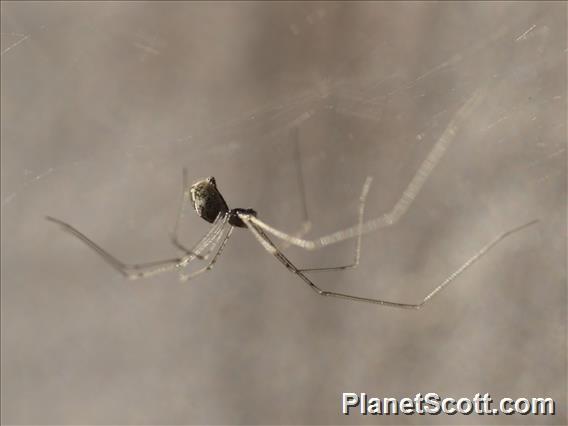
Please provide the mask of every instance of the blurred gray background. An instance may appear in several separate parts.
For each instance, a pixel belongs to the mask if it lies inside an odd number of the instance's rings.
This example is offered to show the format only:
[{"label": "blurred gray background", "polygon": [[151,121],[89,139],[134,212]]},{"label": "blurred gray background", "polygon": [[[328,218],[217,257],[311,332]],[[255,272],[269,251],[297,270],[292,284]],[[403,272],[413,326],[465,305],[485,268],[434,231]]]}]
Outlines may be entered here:
[{"label": "blurred gray background", "polygon": [[[95,3],[1,2],[2,218],[2,423],[17,424],[566,424],[566,3],[220,3]],[[455,140],[407,214],[396,226],[364,237],[361,265],[356,271],[312,275],[323,288],[414,303],[496,234],[537,217],[541,223],[507,239],[421,311],[404,311],[318,297],[261,248],[249,232],[238,228],[214,271],[182,285],[174,272],[135,282],[126,281],[86,247],[43,218],[48,214],[70,222],[124,261],[138,262],[176,255],[168,240],[181,190],[181,170],[186,165],[191,181],[212,174],[231,207],[253,207],[271,225],[293,232],[302,222],[302,199],[297,176],[302,167],[313,238],[354,223],[360,189],[366,175],[374,176],[366,217],[376,217],[390,209],[459,108],[479,88],[488,92],[481,104],[459,127]],[[419,392],[457,398],[487,392],[493,397],[555,397],[558,413],[555,417],[493,416],[341,416],[341,392],[361,392],[380,397],[412,397]],[[344,263],[352,258],[354,240],[317,252],[288,249],[291,260],[304,267]],[[191,213],[183,227],[184,242],[198,239],[210,226]]]}]

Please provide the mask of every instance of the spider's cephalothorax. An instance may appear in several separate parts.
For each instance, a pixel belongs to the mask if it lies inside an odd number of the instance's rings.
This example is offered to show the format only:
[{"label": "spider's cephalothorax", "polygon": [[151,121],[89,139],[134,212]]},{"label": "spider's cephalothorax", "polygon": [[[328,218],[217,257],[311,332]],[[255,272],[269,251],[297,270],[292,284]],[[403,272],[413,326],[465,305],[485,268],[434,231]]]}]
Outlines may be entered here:
[{"label": "spider's cephalothorax", "polygon": [[239,214],[249,215],[252,216],[257,217],[257,212],[252,209],[234,208],[229,212],[230,216],[228,222],[233,226],[242,228],[246,228],[248,226],[240,219]]},{"label": "spider's cephalothorax", "polygon": [[244,228],[247,227],[242,220],[238,217],[239,213],[244,214],[248,214],[256,217],[257,213],[251,209],[241,209],[239,208],[230,210],[227,204],[216,186],[216,182],[214,177],[208,177],[193,184],[190,189],[191,200],[194,208],[199,216],[212,224],[219,215],[228,213],[230,215],[228,221],[232,226]]}]

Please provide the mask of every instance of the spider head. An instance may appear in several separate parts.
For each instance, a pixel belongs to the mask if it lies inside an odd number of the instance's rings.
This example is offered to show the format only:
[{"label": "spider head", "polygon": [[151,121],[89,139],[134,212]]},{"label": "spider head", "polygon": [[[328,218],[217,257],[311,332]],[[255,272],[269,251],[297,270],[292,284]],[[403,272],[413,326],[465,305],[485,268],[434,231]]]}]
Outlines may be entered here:
[{"label": "spider head", "polygon": [[190,188],[190,194],[192,205],[199,216],[208,222],[213,223],[220,213],[225,213],[229,211],[228,207],[217,187],[216,182],[214,177],[208,177],[194,183]]}]

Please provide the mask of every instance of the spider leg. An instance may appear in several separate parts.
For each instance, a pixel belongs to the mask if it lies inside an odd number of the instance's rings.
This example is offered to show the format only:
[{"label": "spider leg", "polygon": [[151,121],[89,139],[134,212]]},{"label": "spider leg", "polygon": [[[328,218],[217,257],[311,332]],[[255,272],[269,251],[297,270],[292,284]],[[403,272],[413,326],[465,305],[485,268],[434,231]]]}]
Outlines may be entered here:
[{"label": "spider leg", "polygon": [[215,242],[217,243],[220,239],[221,241],[214,255],[206,266],[199,269],[189,274],[185,274],[180,271],[180,281],[184,282],[190,280],[203,273],[211,270],[214,266],[217,260],[221,255],[234,229],[230,224],[228,229],[225,233],[222,239],[220,238]]},{"label": "spider leg", "polygon": [[[219,242],[223,239],[225,231],[227,228],[228,223],[225,223],[212,237],[211,242],[207,245],[207,249],[204,253],[203,258],[205,261],[209,256],[215,249],[219,247]],[[182,271],[186,268],[179,268],[179,278],[182,282],[186,280],[188,276],[193,274],[187,274]],[[209,264],[212,262],[210,260]]]},{"label": "spider leg", "polygon": [[[363,233],[359,230],[355,250],[355,254],[353,262],[349,264],[341,266],[331,267],[308,268],[304,268],[299,271],[303,272],[321,272],[328,271],[341,270],[354,269],[358,267],[360,258],[361,244]],[[359,201],[359,206],[358,219],[359,227],[361,227],[363,223],[366,200],[373,178],[368,176],[365,181],[362,190]]]},{"label": "spider leg", "polygon": [[[303,177],[303,172],[300,149],[299,138],[299,128],[296,126],[290,129],[290,139],[293,140],[294,148],[295,161],[297,169],[297,180],[302,206],[302,214],[303,220],[300,229],[293,234],[295,238],[301,238],[311,230],[312,225],[310,220],[307,206],[307,202],[305,186],[305,181]],[[286,249],[292,244],[285,241],[281,248]]]},{"label": "spider leg", "polygon": [[67,232],[79,239],[95,252],[112,267],[126,277],[130,279],[136,279],[148,277],[163,272],[170,270],[184,267],[193,260],[215,240],[228,220],[228,215],[224,215],[198,242],[186,255],[179,257],[137,264],[127,264],[122,262],[98,245],[85,235],[67,223],[55,218],[47,216],[46,219],[59,225]]},{"label": "spider leg", "polygon": [[307,240],[290,235],[271,226],[257,218],[251,216],[250,221],[259,228],[272,235],[288,243],[308,250],[312,250],[353,238],[396,224],[407,211],[420,192],[424,184],[439,162],[456,135],[459,127],[467,118],[484,97],[484,90],[477,90],[456,113],[413,177],[400,198],[389,212],[369,221],[333,233],[314,240]]},{"label": "spider leg", "polygon": [[[228,215],[227,217],[227,221],[221,224],[217,231],[211,235],[211,238],[206,247],[206,250],[200,251],[200,253],[203,251],[203,255],[201,255],[201,260],[208,260],[209,256],[215,249],[218,245],[219,241],[223,240],[223,234],[227,226],[231,227],[228,223]],[[215,224],[221,220],[225,216],[221,213],[220,213],[214,223]],[[184,252],[189,255],[196,251],[193,249],[184,249]],[[181,278],[185,276],[185,275],[180,268],[180,280],[183,281],[185,280]]]},{"label": "spider leg", "polygon": [[[190,196],[190,184],[189,184],[187,168],[185,166],[182,170],[182,196],[178,208],[174,228],[170,236],[172,244],[187,255],[189,255],[191,251],[184,245],[180,242],[179,237],[179,226],[185,214],[185,210]],[[205,260],[211,251],[207,251],[204,255],[198,255],[195,257],[201,260]]]},{"label": "spider leg", "polygon": [[239,215],[246,224],[261,245],[290,271],[302,279],[313,291],[322,296],[334,297],[347,300],[362,302],[404,309],[420,309],[430,300],[483,256],[492,248],[501,241],[512,234],[536,223],[538,221],[533,221],[512,229],[501,234],[485,245],[440,283],[418,303],[406,303],[396,302],[379,299],[362,297],[348,294],[323,290],[305,275],[302,270],[297,268],[275,245],[261,228],[256,226],[252,220],[250,215]]}]

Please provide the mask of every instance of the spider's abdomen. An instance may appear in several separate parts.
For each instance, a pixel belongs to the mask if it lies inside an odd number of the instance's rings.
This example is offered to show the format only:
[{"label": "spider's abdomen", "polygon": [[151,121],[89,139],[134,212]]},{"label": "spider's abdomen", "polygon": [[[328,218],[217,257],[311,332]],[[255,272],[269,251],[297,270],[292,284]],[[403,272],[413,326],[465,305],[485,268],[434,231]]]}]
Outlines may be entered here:
[{"label": "spider's abdomen", "polygon": [[213,223],[219,214],[228,212],[229,209],[225,201],[216,186],[215,178],[210,177],[209,178],[199,181],[192,185],[190,192],[192,204],[195,210],[200,217],[209,222]]}]

